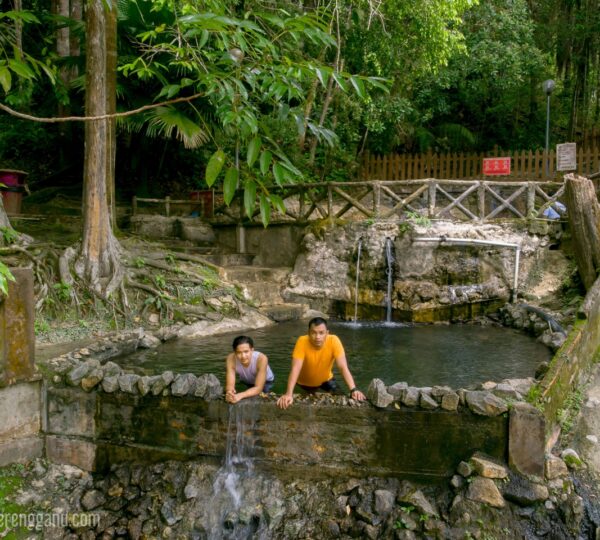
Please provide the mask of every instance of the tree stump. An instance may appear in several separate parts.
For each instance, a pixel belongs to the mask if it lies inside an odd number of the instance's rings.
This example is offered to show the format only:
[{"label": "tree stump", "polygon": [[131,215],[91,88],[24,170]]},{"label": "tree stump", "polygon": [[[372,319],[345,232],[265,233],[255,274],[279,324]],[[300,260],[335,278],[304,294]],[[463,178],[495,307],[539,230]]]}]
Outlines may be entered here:
[{"label": "tree stump", "polygon": [[581,279],[586,289],[590,289],[595,281],[600,267],[600,207],[598,203],[593,183],[590,179],[572,174],[567,174],[565,178],[566,188],[566,202],[570,227],[571,227],[575,257]]}]

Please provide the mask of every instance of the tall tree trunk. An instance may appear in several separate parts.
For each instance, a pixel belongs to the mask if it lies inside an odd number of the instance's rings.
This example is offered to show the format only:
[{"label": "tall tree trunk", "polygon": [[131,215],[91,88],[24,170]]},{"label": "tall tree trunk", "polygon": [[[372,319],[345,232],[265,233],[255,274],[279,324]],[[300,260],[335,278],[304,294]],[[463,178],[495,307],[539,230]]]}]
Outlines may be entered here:
[{"label": "tall tree trunk", "polygon": [[565,176],[567,209],[573,240],[575,255],[579,273],[586,290],[589,290],[595,281],[600,269],[600,209],[592,181],[586,178],[570,174]]},{"label": "tall tree trunk", "polygon": [[9,218],[5,210],[3,201],[3,197],[1,193],[0,194],[0,227],[5,228],[12,228]]},{"label": "tall tree trunk", "polygon": [[[106,11],[106,36],[105,40],[106,44],[106,114],[114,114],[116,110],[117,59],[117,4],[115,0],[111,0]],[[116,206],[115,183],[116,143],[116,119],[112,118],[108,121],[107,132],[107,142],[108,148],[107,153],[106,176],[107,194],[111,225],[114,231],[116,228]]]},{"label": "tall tree trunk", "polygon": [[[120,247],[112,231],[107,200],[107,189],[106,184],[109,147],[108,142],[108,120],[86,121],[85,132],[83,213],[83,235],[80,255],[75,265],[76,272],[99,295],[107,297],[121,284],[123,272],[119,257]],[[86,15],[86,93],[85,106],[86,116],[98,116],[106,114],[107,98],[106,70],[107,60],[105,45],[106,13],[104,0],[88,0]]]}]

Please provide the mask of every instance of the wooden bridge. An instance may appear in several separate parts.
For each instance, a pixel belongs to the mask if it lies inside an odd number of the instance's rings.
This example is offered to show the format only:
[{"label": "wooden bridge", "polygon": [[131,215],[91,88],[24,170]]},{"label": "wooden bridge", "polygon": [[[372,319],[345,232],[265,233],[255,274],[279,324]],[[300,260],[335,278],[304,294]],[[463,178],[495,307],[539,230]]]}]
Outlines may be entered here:
[{"label": "wooden bridge", "polygon": [[[372,219],[400,219],[419,216],[434,220],[443,219],[461,221],[485,222],[496,219],[506,219],[543,218],[543,212],[564,196],[564,184],[560,182],[467,180],[444,180],[429,178],[418,180],[378,180],[300,184],[272,188],[271,192],[281,197],[285,206],[285,213],[273,211],[270,223],[295,222],[304,223],[316,220],[339,219],[357,220]],[[178,214],[195,212],[215,223],[261,223],[258,207],[250,219],[245,215],[243,208],[243,191],[238,192],[229,206],[225,205],[221,193],[214,191],[210,199],[211,205],[207,208],[207,197],[201,201],[134,198],[133,207],[134,215],[150,204],[164,205],[166,216],[177,210]]]}]

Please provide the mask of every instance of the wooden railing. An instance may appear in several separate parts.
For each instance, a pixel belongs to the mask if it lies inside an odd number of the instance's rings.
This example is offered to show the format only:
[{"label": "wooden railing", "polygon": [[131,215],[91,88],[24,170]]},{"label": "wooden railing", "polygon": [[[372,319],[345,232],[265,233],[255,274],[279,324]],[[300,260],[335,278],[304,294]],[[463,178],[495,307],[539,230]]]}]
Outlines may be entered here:
[{"label": "wooden railing", "polygon": [[[302,223],[323,219],[399,219],[422,216],[431,219],[444,219],[482,222],[491,220],[512,218],[517,219],[542,217],[545,210],[564,196],[564,184],[555,182],[525,182],[509,181],[421,179],[423,180],[343,182],[292,185],[272,190],[284,199],[285,213],[273,211],[271,223],[293,222]],[[230,223],[261,223],[258,208],[249,219],[243,212],[243,192],[239,191],[229,206],[222,203],[214,205],[214,214],[205,217],[212,221]],[[138,199],[134,200],[134,213],[139,209],[137,205],[140,201],[165,204],[168,216],[172,204],[185,204],[187,212],[197,205],[197,201],[162,199]],[[220,199],[217,192],[214,199]]]},{"label": "wooden railing", "polygon": [[[543,151],[535,151],[520,151],[508,152],[496,151],[490,154],[476,153],[471,154],[457,153],[396,154],[377,156],[366,153],[361,162],[359,176],[360,180],[405,180],[423,178],[469,179],[482,178],[482,165],[484,157],[511,157],[511,174],[501,179],[556,181],[562,179],[564,173],[555,171],[556,159],[554,149],[547,154]],[[577,149],[577,170],[572,172],[585,176],[600,171],[600,149],[590,147]]]}]

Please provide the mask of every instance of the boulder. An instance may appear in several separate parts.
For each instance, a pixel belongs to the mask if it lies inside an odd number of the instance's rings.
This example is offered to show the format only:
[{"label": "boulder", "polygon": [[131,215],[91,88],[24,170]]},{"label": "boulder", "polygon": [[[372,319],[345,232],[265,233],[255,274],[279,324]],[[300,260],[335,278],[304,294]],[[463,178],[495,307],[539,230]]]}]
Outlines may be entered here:
[{"label": "boulder", "polygon": [[553,480],[569,474],[569,470],[566,463],[561,459],[557,456],[550,455],[546,457],[545,470],[547,480]]},{"label": "boulder", "polygon": [[118,376],[118,382],[120,390],[123,392],[131,394],[136,394],[138,390],[137,385],[140,376],[136,374],[126,374]]},{"label": "boulder", "polygon": [[439,404],[430,394],[426,393],[421,393],[420,400],[420,407],[427,410],[433,410],[438,408]]},{"label": "boulder", "polygon": [[519,475],[511,474],[509,482],[503,484],[502,489],[502,493],[505,499],[522,507],[527,506],[531,506],[539,502],[545,501],[549,496],[548,488],[544,485],[531,482],[524,477]]},{"label": "boulder", "polygon": [[470,410],[476,414],[493,417],[493,416],[497,416],[507,411],[508,408],[505,402],[499,398],[488,392],[482,391],[467,391],[465,396],[467,404]]},{"label": "boulder", "polygon": [[150,349],[158,347],[161,343],[161,340],[151,334],[145,334],[139,342],[138,346],[139,348]]},{"label": "boulder", "polygon": [[114,393],[119,389],[119,385],[118,376],[114,375],[115,376],[105,376],[102,381],[101,385],[104,392],[109,393]]},{"label": "boulder", "polygon": [[494,478],[501,479],[505,478],[509,475],[506,467],[494,461],[490,458],[478,452],[479,453],[474,454],[470,460],[476,472],[482,477],[496,479]]},{"label": "boulder", "polygon": [[441,404],[441,408],[448,411],[457,411],[460,400],[459,395],[455,392],[450,392],[442,396]]},{"label": "boulder", "polygon": [[379,379],[373,379],[369,385],[367,392],[367,397],[372,404],[376,407],[380,408],[384,408],[391,404],[394,400],[394,396],[387,392],[385,383]]},{"label": "boulder", "polygon": [[387,392],[394,397],[395,400],[402,401],[406,392],[408,388],[408,384],[405,382],[398,382],[394,384],[387,387]]},{"label": "boulder", "polygon": [[402,400],[402,404],[411,407],[415,407],[418,405],[420,392],[419,388],[409,386],[407,389],[405,394]]},{"label": "boulder", "polygon": [[195,392],[197,381],[196,377],[192,374],[189,373],[185,374],[177,374],[171,385],[171,394],[175,396],[184,396]]},{"label": "boulder", "polygon": [[104,374],[101,368],[95,368],[89,373],[81,380],[81,385],[83,389],[87,392],[91,391],[94,388],[102,381]]},{"label": "boulder", "polygon": [[395,498],[395,494],[388,490],[374,490],[374,507],[375,513],[379,515],[386,516],[391,513],[394,508]]},{"label": "boulder", "polygon": [[466,497],[474,502],[484,503],[496,508],[505,508],[506,503],[496,485],[492,479],[480,477],[475,477],[471,482],[467,490]]}]

